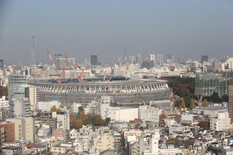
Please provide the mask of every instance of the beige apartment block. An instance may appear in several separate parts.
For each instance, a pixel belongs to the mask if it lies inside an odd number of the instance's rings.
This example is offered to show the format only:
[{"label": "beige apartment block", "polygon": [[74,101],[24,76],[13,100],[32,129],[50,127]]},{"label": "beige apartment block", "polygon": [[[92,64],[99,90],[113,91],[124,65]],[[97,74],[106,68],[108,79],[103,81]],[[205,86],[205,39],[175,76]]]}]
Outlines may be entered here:
[{"label": "beige apartment block", "polygon": [[11,121],[15,123],[15,140],[22,140],[20,139],[26,140],[30,140],[32,144],[33,143],[35,142],[35,122],[33,117],[29,117],[25,118],[21,118],[13,119],[8,119]]},{"label": "beige apartment block", "polygon": [[95,152],[100,152],[104,150],[113,149],[114,149],[114,139],[113,135],[112,135],[108,133],[104,133],[103,135],[98,135],[95,140]]}]

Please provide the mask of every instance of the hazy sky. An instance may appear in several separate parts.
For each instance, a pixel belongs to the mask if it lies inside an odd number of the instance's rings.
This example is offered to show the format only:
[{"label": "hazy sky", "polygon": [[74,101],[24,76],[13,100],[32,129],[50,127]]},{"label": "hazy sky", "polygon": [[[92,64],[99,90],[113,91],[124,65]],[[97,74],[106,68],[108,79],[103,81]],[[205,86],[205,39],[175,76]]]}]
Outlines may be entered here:
[{"label": "hazy sky", "polygon": [[175,61],[179,57],[186,59],[190,58],[200,60],[201,55],[207,55],[220,58],[226,55],[233,56],[233,0],[149,0],[144,1],[140,0],[133,0],[129,1],[121,0],[114,1],[110,0],[97,0],[93,1],[89,0],[84,0],[80,1],[76,0],[63,1],[55,0],[10,0],[0,0],[0,59],[4,59],[6,63],[31,63],[31,36],[35,36],[36,57],[36,61],[46,61],[47,57],[47,50],[48,48],[53,56],[56,53],[66,53],[71,56],[76,58],[79,63],[84,63],[84,58],[88,58],[92,54],[98,55],[98,61],[104,60],[106,63],[117,59],[117,56],[124,56],[125,47],[127,51],[127,56],[134,55],[139,52],[143,53],[143,57],[148,56],[149,47],[151,44],[151,53],[157,54],[158,53],[175,55]]}]

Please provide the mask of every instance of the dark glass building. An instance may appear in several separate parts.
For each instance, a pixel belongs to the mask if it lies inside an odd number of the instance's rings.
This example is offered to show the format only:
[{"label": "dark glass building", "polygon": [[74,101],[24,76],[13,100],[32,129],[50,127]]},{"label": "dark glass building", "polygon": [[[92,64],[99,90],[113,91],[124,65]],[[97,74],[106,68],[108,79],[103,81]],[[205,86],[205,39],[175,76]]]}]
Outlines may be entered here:
[{"label": "dark glass building", "polygon": [[91,65],[97,65],[97,55],[92,55],[90,56],[91,60]]},{"label": "dark glass building", "polygon": [[206,55],[202,55],[201,58],[201,63],[203,63],[203,61],[209,62],[208,61],[208,56]]}]

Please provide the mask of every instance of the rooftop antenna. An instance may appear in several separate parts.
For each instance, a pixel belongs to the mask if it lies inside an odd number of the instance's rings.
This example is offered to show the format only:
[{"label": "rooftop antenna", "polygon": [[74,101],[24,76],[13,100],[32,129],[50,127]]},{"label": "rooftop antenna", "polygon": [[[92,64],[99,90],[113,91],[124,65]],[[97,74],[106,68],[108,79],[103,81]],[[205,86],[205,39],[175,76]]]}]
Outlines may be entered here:
[{"label": "rooftop antenna", "polygon": [[35,65],[35,49],[34,42],[35,36],[33,36],[31,37],[32,41],[32,65]]}]

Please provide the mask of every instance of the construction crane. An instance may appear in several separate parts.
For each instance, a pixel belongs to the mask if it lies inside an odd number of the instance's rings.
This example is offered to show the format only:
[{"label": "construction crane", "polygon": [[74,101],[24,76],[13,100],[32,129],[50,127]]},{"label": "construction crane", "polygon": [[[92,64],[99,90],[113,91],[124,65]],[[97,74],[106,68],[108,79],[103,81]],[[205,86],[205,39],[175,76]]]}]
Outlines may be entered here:
[{"label": "construction crane", "polygon": [[58,79],[59,84],[61,82],[61,78],[59,78],[63,75],[64,77],[65,71],[63,67],[63,71],[60,73],[59,74],[55,65],[51,55],[49,51],[50,50],[47,50],[47,54],[50,59],[50,60],[52,63],[53,67],[56,72]]},{"label": "construction crane", "polygon": [[[70,63],[70,69],[71,67],[74,71],[76,75],[79,80],[79,82],[82,82],[82,80],[83,82],[82,77],[84,77],[84,74],[79,72],[79,74],[77,73],[76,68],[78,68],[78,64],[75,62],[74,61],[73,63],[72,58],[73,57],[70,57],[69,57],[65,52],[65,54],[66,58],[65,56],[66,60],[68,60],[69,65]],[[70,60],[69,58],[70,58],[71,58]]]},{"label": "construction crane", "polygon": [[148,56],[143,60],[147,61],[148,58],[150,58],[151,52],[151,46],[149,47],[149,51]]},{"label": "construction crane", "polygon": [[139,94],[143,103],[144,106],[146,106],[145,102],[144,101],[140,92],[139,93]]},{"label": "construction crane", "polygon": [[199,101],[199,106],[198,104],[199,107],[198,112],[197,121],[199,121],[199,116],[202,103],[203,96],[203,92],[202,91]]}]

